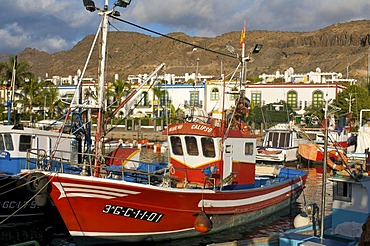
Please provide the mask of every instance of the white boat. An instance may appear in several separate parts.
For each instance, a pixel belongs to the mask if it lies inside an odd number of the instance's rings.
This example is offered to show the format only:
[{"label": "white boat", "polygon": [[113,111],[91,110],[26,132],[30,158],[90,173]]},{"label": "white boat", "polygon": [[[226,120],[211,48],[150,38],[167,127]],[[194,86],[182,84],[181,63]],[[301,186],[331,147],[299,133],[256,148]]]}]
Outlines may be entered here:
[{"label": "white boat", "polygon": [[284,163],[297,161],[298,157],[298,146],[301,144],[308,143],[311,141],[306,138],[299,128],[293,125],[287,124],[278,124],[266,130],[262,145],[257,147],[256,161],[259,163],[272,164],[284,164]]},{"label": "white boat", "polygon": [[46,156],[50,156],[57,143],[59,151],[54,157],[63,160],[67,160],[77,163],[78,142],[75,135],[50,131],[42,130],[35,128],[24,127],[21,125],[0,125],[0,172],[11,175],[15,175],[20,173],[21,169],[31,168],[35,168],[35,162],[30,162],[30,155],[39,155],[38,151],[42,150],[42,154]]},{"label": "white boat", "polygon": [[78,142],[74,135],[25,127],[19,124],[15,126],[11,125],[0,125],[0,236],[0,241],[5,245],[24,242],[26,240],[37,240],[40,244],[49,245],[55,233],[63,233],[67,235],[68,232],[55,206],[44,196],[35,193],[35,189],[41,185],[36,178],[27,178],[19,174],[24,169],[47,168],[46,163],[51,160],[53,149],[58,142],[58,152],[54,156],[54,164],[58,163],[59,169],[68,172],[74,172],[73,164],[78,162]]}]

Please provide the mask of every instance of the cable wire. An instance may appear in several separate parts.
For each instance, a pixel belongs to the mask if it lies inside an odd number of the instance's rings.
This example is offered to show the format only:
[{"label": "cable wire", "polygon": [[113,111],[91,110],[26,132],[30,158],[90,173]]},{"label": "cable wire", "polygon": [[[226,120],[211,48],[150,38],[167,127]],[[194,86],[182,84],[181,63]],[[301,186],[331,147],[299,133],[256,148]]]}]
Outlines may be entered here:
[{"label": "cable wire", "polygon": [[161,33],[144,27],[133,23],[119,18],[115,16],[111,15],[111,18],[133,26],[146,31],[156,34],[160,36],[168,38],[184,44],[207,51],[220,55],[231,58],[236,59],[236,57],[232,55],[227,54],[213,50],[207,48],[181,40]]}]

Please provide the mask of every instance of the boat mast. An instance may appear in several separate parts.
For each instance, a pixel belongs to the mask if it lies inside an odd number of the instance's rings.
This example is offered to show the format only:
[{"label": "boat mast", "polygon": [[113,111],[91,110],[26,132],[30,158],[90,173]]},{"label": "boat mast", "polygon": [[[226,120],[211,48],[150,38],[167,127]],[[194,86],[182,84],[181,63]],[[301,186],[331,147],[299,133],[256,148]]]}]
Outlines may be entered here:
[{"label": "boat mast", "polygon": [[[11,123],[11,112],[13,108],[14,102],[13,104],[14,99],[15,87],[16,71],[17,61],[17,56],[14,56],[13,64],[12,75],[11,82],[11,86],[12,92],[11,90],[10,101],[8,98],[8,102],[7,100],[6,105],[8,109],[7,111],[8,115],[8,123],[6,124],[10,125]],[[16,124],[15,119],[14,117],[14,124]]]},{"label": "boat mast", "polygon": [[243,29],[242,30],[241,39],[240,41],[242,50],[241,53],[241,75],[239,89],[240,94],[240,98],[244,98],[245,94],[245,92],[246,91],[242,90],[242,83],[244,82],[245,76],[245,65],[247,64],[246,61],[245,57],[245,53],[246,37],[245,39],[246,33],[246,22],[244,21]]},{"label": "boat mast", "polygon": [[97,124],[95,136],[95,160],[94,164],[95,164],[94,176],[99,176],[99,171],[103,153],[102,152],[103,145],[102,141],[103,137],[103,124],[102,126],[103,120],[104,107],[105,77],[105,71],[106,55],[108,24],[108,16],[113,12],[108,10],[108,0],[105,0],[105,4],[103,10],[98,14],[102,14],[101,47],[101,56],[99,72],[98,87],[98,103]]},{"label": "boat mast", "polygon": [[322,186],[322,194],[321,213],[320,238],[323,239],[324,235],[324,227],[325,223],[324,222],[325,216],[326,196],[326,183],[327,165],[327,161],[328,155],[327,157],[328,139],[328,105],[329,101],[326,97],[325,102],[325,114],[324,119],[325,117],[324,124],[324,129],[325,133],[324,140],[324,156],[323,167]]},{"label": "boat mast", "polygon": [[94,171],[94,176],[99,176],[100,172],[100,165],[103,161],[103,119],[105,104],[104,98],[105,90],[105,72],[106,60],[107,46],[108,24],[108,19],[111,14],[118,16],[120,12],[113,10],[117,6],[125,8],[130,4],[131,0],[117,0],[114,4],[112,10],[108,10],[108,5],[109,1],[105,0],[105,3],[103,9],[99,9],[95,7],[95,3],[91,0],[83,0],[84,5],[87,10],[93,12],[97,9],[100,16],[102,14],[101,36],[101,56],[99,69],[98,90],[98,98],[97,105],[98,103],[97,124],[95,136],[95,145],[94,152],[95,150]]}]

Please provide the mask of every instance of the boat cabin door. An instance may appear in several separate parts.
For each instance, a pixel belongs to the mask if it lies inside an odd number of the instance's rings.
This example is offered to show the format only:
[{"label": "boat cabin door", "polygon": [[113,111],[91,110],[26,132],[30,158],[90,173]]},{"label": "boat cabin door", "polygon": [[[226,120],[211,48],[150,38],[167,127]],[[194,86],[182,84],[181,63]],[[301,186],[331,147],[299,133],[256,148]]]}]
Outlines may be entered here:
[{"label": "boat cabin door", "polygon": [[223,178],[227,177],[232,171],[232,161],[233,149],[233,145],[229,143],[228,144],[226,140],[224,147],[224,161],[223,174]]}]

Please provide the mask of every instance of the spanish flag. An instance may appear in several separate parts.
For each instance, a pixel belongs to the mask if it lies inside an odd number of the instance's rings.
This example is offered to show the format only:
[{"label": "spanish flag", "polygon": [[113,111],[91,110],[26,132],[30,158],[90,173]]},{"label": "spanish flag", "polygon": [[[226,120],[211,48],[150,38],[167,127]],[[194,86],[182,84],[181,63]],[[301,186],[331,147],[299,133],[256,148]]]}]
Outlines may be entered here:
[{"label": "spanish flag", "polygon": [[244,46],[242,45],[245,44],[246,40],[246,23],[244,20],[244,24],[241,32],[240,43],[240,47]]}]

